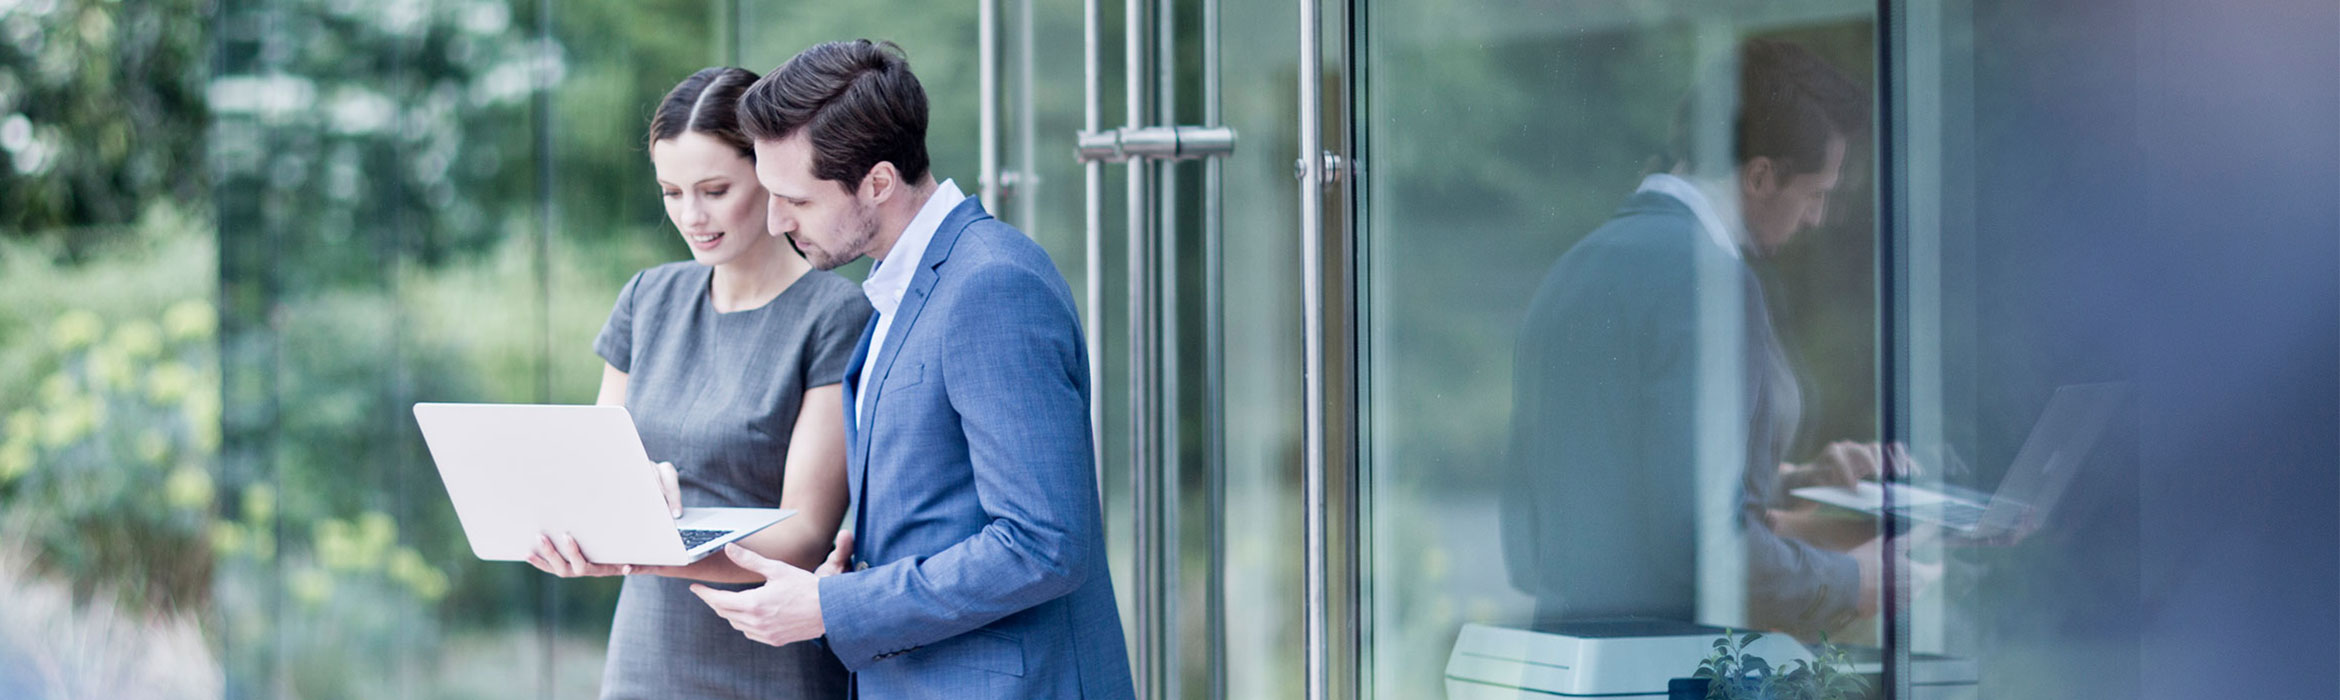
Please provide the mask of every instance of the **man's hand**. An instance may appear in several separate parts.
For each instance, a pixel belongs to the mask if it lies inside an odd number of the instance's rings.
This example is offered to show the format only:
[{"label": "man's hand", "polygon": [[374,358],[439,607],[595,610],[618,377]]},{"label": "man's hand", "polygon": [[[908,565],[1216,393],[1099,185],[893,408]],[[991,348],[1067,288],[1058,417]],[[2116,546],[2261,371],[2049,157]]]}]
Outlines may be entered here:
[{"label": "man's hand", "polygon": [[765,577],[767,583],[756,588],[737,592],[722,591],[695,583],[690,588],[717,613],[751,640],[775,646],[816,638],[825,634],[825,625],[821,616],[817,576],[779,561],[768,559],[736,544],[725,545],[724,553],[743,569]]}]

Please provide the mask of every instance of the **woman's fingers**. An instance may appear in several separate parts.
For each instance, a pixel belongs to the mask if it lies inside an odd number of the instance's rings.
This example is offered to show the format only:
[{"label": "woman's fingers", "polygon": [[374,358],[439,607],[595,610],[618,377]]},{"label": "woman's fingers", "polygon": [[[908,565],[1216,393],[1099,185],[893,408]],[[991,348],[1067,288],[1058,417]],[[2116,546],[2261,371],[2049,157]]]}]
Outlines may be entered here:
[{"label": "woman's fingers", "polygon": [[1927,472],[1911,455],[1909,448],[1906,444],[1896,442],[1889,444],[1884,447],[1893,471],[1893,477],[1899,479],[1912,479]]},{"label": "woman's fingers", "polygon": [[566,560],[549,536],[540,534],[538,544],[529,560],[531,564],[548,573],[565,578],[573,576]]},{"label": "woman's fingers", "polygon": [[672,517],[679,519],[682,515],[682,507],[679,488],[679,477],[675,466],[670,462],[660,462],[655,465],[658,472],[663,495],[668,506]]},{"label": "woman's fingers", "polygon": [[540,533],[538,545],[526,561],[533,566],[548,573],[565,578],[612,575],[621,571],[617,568],[595,564],[582,553],[581,548],[572,535],[565,533],[557,538]]},{"label": "woman's fingers", "polygon": [[1852,489],[1864,475],[1861,464],[1860,445],[1848,442],[1838,442],[1828,445],[1815,465],[1818,480],[1827,485]]},{"label": "woman's fingers", "polygon": [[830,555],[816,570],[816,574],[824,576],[844,573],[851,558],[854,545],[854,536],[851,530],[841,530],[834,540],[834,546]]},{"label": "woman's fingers", "polygon": [[583,555],[573,536],[565,533],[558,541],[560,554],[565,558],[571,570],[581,573],[593,566],[592,562]]},{"label": "woman's fingers", "polygon": [[1876,443],[1846,443],[1850,457],[1850,466],[1855,479],[1875,478],[1882,474],[1881,448]]}]

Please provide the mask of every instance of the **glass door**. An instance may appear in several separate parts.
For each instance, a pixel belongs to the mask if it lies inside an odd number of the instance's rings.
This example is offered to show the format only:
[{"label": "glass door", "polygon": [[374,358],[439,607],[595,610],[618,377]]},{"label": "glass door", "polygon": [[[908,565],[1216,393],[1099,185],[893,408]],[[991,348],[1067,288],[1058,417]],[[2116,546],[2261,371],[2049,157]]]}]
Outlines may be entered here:
[{"label": "glass door", "polygon": [[1024,186],[1067,181],[1004,165],[1001,209],[1060,222],[1076,211],[1097,387],[1095,413],[1117,574],[1141,697],[1511,697],[1572,689],[1529,687],[1529,671],[1473,672],[1469,660],[1519,651],[1480,647],[1625,618],[1698,640],[1685,658],[1635,658],[1669,676],[1691,676],[1720,629],[1753,627],[1870,646],[1882,644],[1875,602],[1889,581],[1873,520],[1829,520],[1785,491],[1878,457],[1875,243],[1870,137],[1876,27],[1869,4],[1816,0],[1720,10],[1696,3],[1619,6],[1564,13],[1509,3],[1463,9],[1425,3],[1095,1],[1082,4],[1081,115],[1036,95],[1076,79],[1053,55],[1070,57],[1070,34],[1008,24],[1000,125],[1036,109],[1047,127],[999,136],[1003,155],[1041,143],[1039,164],[1071,134],[1084,195],[1050,184],[1027,211]]},{"label": "glass door", "polygon": [[[1097,426],[1114,569],[1141,698],[1293,697],[1302,690],[1302,486],[1301,297],[1294,163],[1298,137],[1296,4],[1153,0],[1080,3],[1008,2],[1000,10],[999,153],[1037,156],[1003,156],[1001,205],[1011,216],[1078,226],[1079,243],[1065,247],[1061,234],[1037,233],[1085,291]],[[1007,127],[1035,114],[1038,128]]]}]

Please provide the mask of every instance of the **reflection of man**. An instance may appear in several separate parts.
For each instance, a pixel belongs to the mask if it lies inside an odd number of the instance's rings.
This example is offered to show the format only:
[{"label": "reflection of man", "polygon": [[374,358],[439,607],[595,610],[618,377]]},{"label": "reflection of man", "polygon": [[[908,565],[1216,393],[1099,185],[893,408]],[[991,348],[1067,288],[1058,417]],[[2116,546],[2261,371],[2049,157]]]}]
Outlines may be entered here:
[{"label": "reflection of man", "polygon": [[[1512,456],[1520,487],[1506,491],[1503,518],[1506,555],[1515,585],[1539,599],[1539,623],[1627,615],[1692,620],[1698,598],[1697,463],[1723,454],[1724,471],[1740,476],[1737,520],[1744,539],[1750,624],[1801,632],[1825,629],[1875,611],[1878,556],[1850,556],[1779,534],[1769,511],[1778,496],[1784,452],[1795,434],[1801,408],[1799,382],[1779,346],[1759,282],[1744,258],[1767,255],[1818,221],[1840,176],[1847,142],[1864,124],[1866,94],[1834,69],[1795,45],[1755,40],[1740,50],[1728,166],[1691,157],[1688,128],[1679,130],[1672,170],[1648,176],[1614,217],[1573,247],[1551,268],[1531,303],[1516,353]],[[1873,464],[1854,464],[1863,448],[1825,451],[1819,472],[1856,476]]]},{"label": "reflection of man", "polygon": [[816,575],[732,547],[726,553],[769,578],[765,586],[737,593],[697,589],[713,608],[751,638],[776,645],[825,635],[829,647],[852,672],[860,698],[1128,698],[1133,691],[1109,574],[1092,460],[1083,338],[1070,290],[1042,248],[927,171],[925,94],[893,47],[858,41],[823,44],[806,50],[749,88],[740,101],[740,121],[754,143],[757,179],[771,192],[770,229],[790,236],[813,264],[826,270],[865,256],[880,260],[864,284],[876,312],[844,379],[850,489],[858,515],[853,533]]}]

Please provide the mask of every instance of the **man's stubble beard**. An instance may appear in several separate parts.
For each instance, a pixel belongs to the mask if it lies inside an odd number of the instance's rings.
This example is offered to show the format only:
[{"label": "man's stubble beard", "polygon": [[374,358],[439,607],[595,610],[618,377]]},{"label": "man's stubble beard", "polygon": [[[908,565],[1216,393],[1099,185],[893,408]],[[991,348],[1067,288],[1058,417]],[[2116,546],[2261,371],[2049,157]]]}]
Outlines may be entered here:
[{"label": "man's stubble beard", "polygon": [[839,242],[841,251],[834,254],[816,247],[807,247],[798,242],[798,248],[815,268],[824,271],[831,271],[866,255],[878,225],[874,209],[859,211],[846,228],[848,236]]}]

